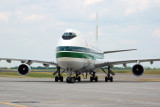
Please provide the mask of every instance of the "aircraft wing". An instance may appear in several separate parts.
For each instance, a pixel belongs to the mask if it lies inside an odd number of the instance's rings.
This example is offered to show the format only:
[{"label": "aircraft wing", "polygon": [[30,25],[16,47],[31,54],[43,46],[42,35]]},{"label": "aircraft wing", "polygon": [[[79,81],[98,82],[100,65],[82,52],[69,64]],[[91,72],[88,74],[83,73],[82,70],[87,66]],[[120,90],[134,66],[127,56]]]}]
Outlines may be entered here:
[{"label": "aircraft wing", "polygon": [[20,61],[22,63],[28,63],[26,64],[31,65],[33,63],[40,63],[44,65],[46,67],[50,66],[48,65],[53,65],[57,66],[57,63],[46,61],[33,60],[27,59],[21,59],[7,58],[0,58],[0,60],[5,60],[9,63],[11,63],[13,61]]},{"label": "aircraft wing", "polygon": [[94,65],[98,68],[107,66],[111,66],[123,64],[125,66],[127,65],[125,64],[132,63],[137,63],[146,62],[150,62],[152,65],[154,61],[160,61],[160,59],[141,59],[139,60],[131,60],[119,61],[107,62],[96,64]]}]

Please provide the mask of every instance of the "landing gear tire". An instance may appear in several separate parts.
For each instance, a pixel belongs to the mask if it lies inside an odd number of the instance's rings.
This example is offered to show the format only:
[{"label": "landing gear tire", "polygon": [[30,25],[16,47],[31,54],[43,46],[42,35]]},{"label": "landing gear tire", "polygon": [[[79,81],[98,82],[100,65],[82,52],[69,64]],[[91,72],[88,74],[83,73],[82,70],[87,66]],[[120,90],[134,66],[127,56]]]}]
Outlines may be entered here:
[{"label": "landing gear tire", "polygon": [[98,82],[98,77],[96,75],[95,80],[95,82]]},{"label": "landing gear tire", "polygon": [[113,77],[111,77],[110,80],[110,82],[113,82]]},{"label": "landing gear tire", "polygon": [[68,76],[66,79],[67,84],[68,83],[70,83],[70,80]]},{"label": "landing gear tire", "polygon": [[75,77],[67,77],[66,80],[67,83],[74,83],[75,81]]},{"label": "landing gear tire", "polygon": [[75,77],[71,77],[70,79],[71,83],[74,83],[75,81]]},{"label": "landing gear tire", "polygon": [[81,77],[80,76],[77,78],[78,82],[81,82]]},{"label": "landing gear tire", "polygon": [[63,82],[63,77],[61,75],[60,77],[56,76],[55,78],[55,82],[58,82],[60,79],[60,82]]},{"label": "landing gear tire", "polygon": [[94,79],[96,83],[97,81],[98,83],[98,77],[96,75],[95,77],[91,76],[90,78],[90,82],[93,82]]},{"label": "landing gear tire", "polygon": [[56,75],[55,78],[55,82],[59,82],[57,81],[63,82],[63,76],[61,76],[62,73],[60,71],[60,67],[57,66],[57,71],[52,74],[55,75],[58,73],[57,77]]},{"label": "landing gear tire", "polygon": [[55,82],[58,82],[58,76],[55,77]]},{"label": "landing gear tire", "polygon": [[63,77],[60,77],[60,82],[63,82]]},{"label": "landing gear tire", "polygon": [[113,82],[113,76],[112,78],[111,74],[114,75],[115,75],[114,72],[111,71],[111,67],[109,65],[108,68],[108,74],[104,71],[106,70],[101,69],[108,75],[105,77],[105,82],[108,82],[108,80],[111,82]]},{"label": "landing gear tire", "polygon": [[108,82],[109,79],[111,83],[112,81],[113,83],[113,77],[107,78],[109,77],[105,77],[105,82]]},{"label": "landing gear tire", "polygon": [[90,82],[93,82],[93,77],[91,75],[90,80]]},{"label": "landing gear tire", "polygon": [[105,82],[108,82],[108,77],[105,77]]}]

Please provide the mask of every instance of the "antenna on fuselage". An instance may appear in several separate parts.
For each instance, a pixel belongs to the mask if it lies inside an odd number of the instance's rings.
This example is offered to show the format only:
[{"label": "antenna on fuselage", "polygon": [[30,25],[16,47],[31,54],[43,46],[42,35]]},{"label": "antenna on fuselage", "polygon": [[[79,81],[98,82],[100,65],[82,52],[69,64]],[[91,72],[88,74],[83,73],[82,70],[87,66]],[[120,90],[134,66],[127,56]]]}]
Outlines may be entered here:
[{"label": "antenna on fuselage", "polygon": [[97,9],[96,18],[96,42],[95,40],[96,44],[95,43],[96,47],[98,44],[98,11]]}]

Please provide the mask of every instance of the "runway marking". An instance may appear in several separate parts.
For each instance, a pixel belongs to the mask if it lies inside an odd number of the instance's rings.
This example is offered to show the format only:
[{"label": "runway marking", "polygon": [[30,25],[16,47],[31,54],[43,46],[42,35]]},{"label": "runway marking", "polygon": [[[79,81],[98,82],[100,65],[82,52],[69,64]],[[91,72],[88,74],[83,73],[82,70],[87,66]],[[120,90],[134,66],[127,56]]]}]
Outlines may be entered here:
[{"label": "runway marking", "polygon": [[26,106],[20,105],[9,103],[4,102],[0,102],[2,104],[10,105],[20,107],[28,107]]}]

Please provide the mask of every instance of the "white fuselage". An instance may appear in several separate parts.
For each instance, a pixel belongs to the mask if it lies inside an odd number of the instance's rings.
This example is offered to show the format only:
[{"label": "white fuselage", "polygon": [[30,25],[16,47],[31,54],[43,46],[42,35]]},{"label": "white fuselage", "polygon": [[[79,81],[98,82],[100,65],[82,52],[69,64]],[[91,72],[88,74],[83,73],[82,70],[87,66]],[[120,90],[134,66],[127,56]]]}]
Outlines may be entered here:
[{"label": "white fuselage", "polygon": [[65,69],[65,70],[80,71],[80,70],[84,72],[91,71],[92,69],[92,72],[95,68],[94,64],[96,59],[102,59],[103,57],[103,55],[101,51],[94,50],[90,48],[89,47],[86,41],[82,39],[79,35],[71,30],[66,30],[64,34],[60,39],[58,43],[57,49],[56,52],[57,52],[56,55],[58,66]]}]

